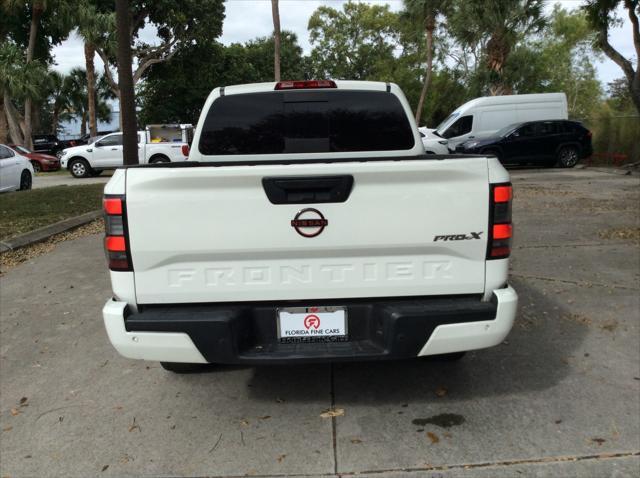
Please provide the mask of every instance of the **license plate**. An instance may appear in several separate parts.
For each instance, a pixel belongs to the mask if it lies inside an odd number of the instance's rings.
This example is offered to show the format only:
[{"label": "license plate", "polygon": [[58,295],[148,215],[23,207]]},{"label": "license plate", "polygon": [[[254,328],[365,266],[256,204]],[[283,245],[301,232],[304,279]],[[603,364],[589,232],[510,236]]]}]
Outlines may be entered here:
[{"label": "license plate", "polygon": [[344,341],[348,340],[347,317],[346,307],[299,307],[297,308],[284,308],[278,310],[277,321],[277,331],[280,342],[290,343],[299,342],[315,342]]}]

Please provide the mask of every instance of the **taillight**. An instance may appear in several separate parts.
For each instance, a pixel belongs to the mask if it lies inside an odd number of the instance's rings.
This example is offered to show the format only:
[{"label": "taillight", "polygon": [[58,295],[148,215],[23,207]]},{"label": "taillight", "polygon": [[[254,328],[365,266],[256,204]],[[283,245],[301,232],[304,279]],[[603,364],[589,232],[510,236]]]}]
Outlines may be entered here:
[{"label": "taillight", "polygon": [[513,234],[512,217],[512,201],[513,195],[512,186],[509,182],[504,184],[491,184],[490,203],[489,240],[487,254],[487,259],[500,259],[509,257],[511,250],[511,242]]},{"label": "taillight", "polygon": [[127,234],[128,233],[126,221],[126,209],[124,196],[106,195],[103,200],[104,217],[106,234],[104,244],[109,269],[115,271],[131,271],[132,267]]},{"label": "taillight", "polygon": [[305,89],[328,88],[338,88],[335,82],[331,80],[307,80],[305,81],[283,81],[276,83],[275,90]]},{"label": "taillight", "polygon": [[181,149],[183,156],[187,157],[189,156],[190,148],[188,144],[183,144],[181,148]]}]

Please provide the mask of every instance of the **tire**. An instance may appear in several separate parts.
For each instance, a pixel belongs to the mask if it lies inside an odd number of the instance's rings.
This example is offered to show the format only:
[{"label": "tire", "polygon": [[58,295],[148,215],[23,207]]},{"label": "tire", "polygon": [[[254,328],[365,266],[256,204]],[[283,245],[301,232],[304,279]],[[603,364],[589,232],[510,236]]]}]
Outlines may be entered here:
[{"label": "tire", "polygon": [[205,372],[211,368],[211,364],[189,363],[162,362],[160,363],[161,367],[168,371],[179,374],[184,374]]},{"label": "tire", "polygon": [[562,168],[572,168],[578,163],[579,159],[579,153],[577,148],[573,146],[563,146],[558,150],[557,157],[557,164]]},{"label": "tire", "polygon": [[40,173],[42,170],[40,163],[37,161],[31,161],[31,163],[35,173]]},{"label": "tire", "polygon": [[171,160],[167,157],[163,155],[158,155],[152,157],[149,162],[150,164],[165,163],[169,163],[170,161]]},{"label": "tire", "polygon": [[20,190],[29,190],[32,188],[32,184],[33,180],[32,175],[28,170],[24,170],[21,175],[20,184]]},{"label": "tire", "polygon": [[79,178],[84,178],[88,177],[93,173],[87,161],[83,159],[74,159],[70,161],[68,168],[70,172],[74,177]]}]

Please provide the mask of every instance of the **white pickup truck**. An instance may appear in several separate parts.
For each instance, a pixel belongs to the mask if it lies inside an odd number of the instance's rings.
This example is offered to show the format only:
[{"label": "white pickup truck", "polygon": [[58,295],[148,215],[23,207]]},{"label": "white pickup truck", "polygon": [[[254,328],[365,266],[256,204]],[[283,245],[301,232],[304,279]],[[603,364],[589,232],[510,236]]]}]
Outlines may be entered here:
[{"label": "white pickup truck", "polygon": [[[73,176],[79,178],[89,177],[100,174],[103,170],[115,169],[123,165],[123,150],[122,133],[113,133],[98,138],[90,144],[77,146],[64,149],[60,157],[62,168],[68,169]],[[139,164],[156,163],[181,162],[187,159],[189,152],[189,146],[186,141],[158,142],[152,141],[150,131],[138,131],[138,160]]]},{"label": "white pickup truck", "polygon": [[498,345],[512,329],[518,298],[507,277],[512,232],[510,176],[494,157],[425,155],[408,102],[397,84],[353,81],[298,81],[230,86],[213,90],[203,108],[188,161],[118,169],[105,188],[106,250],[113,292],[103,309],[103,319],[111,343],[124,357],[160,361],[164,368],[175,372],[193,371],[208,363],[246,363],[250,364],[383,359],[438,355],[454,359],[465,351]]}]

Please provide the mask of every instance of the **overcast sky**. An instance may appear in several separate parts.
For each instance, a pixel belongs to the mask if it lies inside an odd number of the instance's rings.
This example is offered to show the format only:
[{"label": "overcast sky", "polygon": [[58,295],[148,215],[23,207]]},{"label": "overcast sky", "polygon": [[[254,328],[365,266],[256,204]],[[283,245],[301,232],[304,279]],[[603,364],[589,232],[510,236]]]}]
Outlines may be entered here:
[{"label": "overcast sky", "polygon": [[[270,35],[272,31],[271,4],[270,0],[227,0],[225,4],[226,8],[226,16],[223,26],[222,43],[227,44],[246,41],[257,37]],[[280,0],[281,28],[295,32],[298,36],[299,42],[305,53],[309,52],[311,48],[308,39],[307,24],[310,16],[317,7],[324,4],[340,9],[345,0]],[[66,72],[75,66],[84,67],[84,60],[82,42],[76,35],[72,35],[69,39],[53,49],[58,71]],[[624,20],[622,27],[611,30],[610,42],[627,58],[632,58],[635,53],[632,40],[630,21],[621,8],[620,15]],[[597,64],[598,76],[605,83],[622,76],[621,69],[608,58]],[[402,0],[372,0],[367,3],[388,4],[392,10],[397,11],[402,7]],[[565,8],[570,9],[577,8],[582,2],[578,0],[557,1]],[[147,29],[142,36],[145,41],[153,42],[155,38],[152,29]],[[96,68],[103,69],[100,59],[96,56]],[[550,11],[555,2],[548,2],[546,9]]]}]

